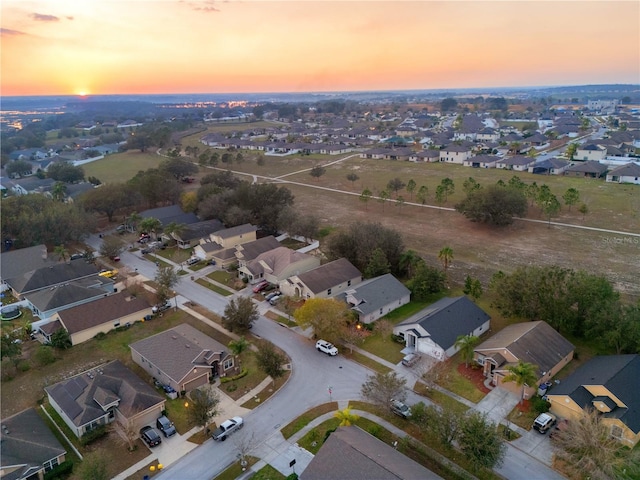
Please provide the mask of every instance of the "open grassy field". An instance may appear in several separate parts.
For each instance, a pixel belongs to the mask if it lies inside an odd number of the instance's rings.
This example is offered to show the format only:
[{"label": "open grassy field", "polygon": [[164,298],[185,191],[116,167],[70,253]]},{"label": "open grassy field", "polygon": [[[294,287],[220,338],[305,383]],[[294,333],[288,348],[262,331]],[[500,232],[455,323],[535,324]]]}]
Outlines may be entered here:
[{"label": "open grassy field", "polygon": [[163,158],[154,151],[150,151],[143,153],[137,150],[110,155],[100,160],[82,165],[86,177],[93,176],[98,178],[103,183],[123,183],[136,175],[139,171],[157,167]]}]

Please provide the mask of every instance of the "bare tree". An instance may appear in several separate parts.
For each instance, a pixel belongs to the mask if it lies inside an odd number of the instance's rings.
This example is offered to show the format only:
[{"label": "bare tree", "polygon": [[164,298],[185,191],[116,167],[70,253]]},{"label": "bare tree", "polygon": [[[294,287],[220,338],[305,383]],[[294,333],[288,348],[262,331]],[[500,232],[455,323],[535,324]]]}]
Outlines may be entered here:
[{"label": "bare tree", "polygon": [[115,429],[122,443],[126,445],[129,451],[135,450],[136,446],[135,444],[137,439],[139,438],[139,432],[136,427],[135,423],[129,420],[125,423],[115,422]]},{"label": "bare tree", "polygon": [[253,432],[249,434],[249,431],[242,431],[231,437],[233,443],[237,451],[237,457],[239,460],[244,471],[247,464],[246,458],[250,452],[256,448],[260,442],[260,441],[255,438],[255,434]]},{"label": "bare tree", "polygon": [[384,410],[389,410],[393,399],[403,401],[406,397],[406,379],[400,376],[395,372],[390,372],[385,374],[379,373],[374,374],[367,377],[367,381],[363,384],[361,390],[362,396]]},{"label": "bare tree", "polygon": [[385,343],[390,337],[393,331],[393,324],[389,321],[385,319],[380,319],[375,322],[374,327],[374,331],[379,334]]}]

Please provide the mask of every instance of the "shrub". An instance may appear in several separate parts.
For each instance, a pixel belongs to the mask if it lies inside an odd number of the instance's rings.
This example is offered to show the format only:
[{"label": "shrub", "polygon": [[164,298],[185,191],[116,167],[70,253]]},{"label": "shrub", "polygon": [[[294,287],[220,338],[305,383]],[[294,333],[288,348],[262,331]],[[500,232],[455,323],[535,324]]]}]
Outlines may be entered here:
[{"label": "shrub", "polygon": [[367,430],[368,433],[377,438],[379,435],[381,431],[381,427],[378,425],[371,425]]},{"label": "shrub", "polygon": [[327,439],[331,433],[335,432],[336,428],[334,428],[326,431],[324,436],[323,443],[326,442]]},{"label": "shrub", "polygon": [[550,408],[550,403],[539,396],[536,395],[531,398],[531,406],[534,411],[539,414],[548,412]]},{"label": "shrub", "polygon": [[54,363],[56,359],[53,349],[49,346],[45,345],[40,345],[35,353],[35,358],[38,363],[42,366],[48,365]]},{"label": "shrub", "polygon": [[99,340],[101,340],[105,338],[106,337],[106,333],[104,332],[100,332],[94,336],[94,339]]},{"label": "shrub", "polygon": [[61,478],[65,478],[72,472],[73,468],[73,462],[69,460],[66,460],[60,464],[55,466],[51,471],[44,473],[44,480],[55,480]]},{"label": "shrub", "polygon": [[106,426],[102,425],[86,433],[80,437],[80,443],[84,446],[88,445],[97,440],[105,436],[107,432]]},{"label": "shrub", "polygon": [[298,480],[298,474],[294,472],[295,473],[292,473],[286,477],[286,480]]},{"label": "shrub", "polygon": [[21,372],[25,372],[29,370],[31,367],[31,366],[28,360],[20,360],[17,365],[17,369]]},{"label": "shrub", "polygon": [[226,383],[234,381],[239,379],[242,378],[248,374],[248,369],[244,368],[243,368],[241,372],[238,374],[234,376],[230,377],[225,377],[221,378],[221,383]]},{"label": "shrub", "polygon": [[226,389],[228,392],[232,392],[236,390],[237,390],[238,386],[237,384],[231,384],[227,386]]},{"label": "shrub", "polygon": [[1,366],[0,370],[1,374],[0,377],[3,381],[7,381],[13,379],[16,373],[15,365],[11,359],[7,358],[3,358],[1,362]]}]

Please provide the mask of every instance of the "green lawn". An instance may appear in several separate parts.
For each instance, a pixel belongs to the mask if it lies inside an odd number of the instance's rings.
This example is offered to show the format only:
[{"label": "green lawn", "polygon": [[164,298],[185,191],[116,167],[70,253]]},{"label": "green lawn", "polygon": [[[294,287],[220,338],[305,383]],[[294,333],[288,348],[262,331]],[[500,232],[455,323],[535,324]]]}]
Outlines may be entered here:
[{"label": "green lawn", "polygon": [[296,433],[301,430],[312,421],[323,414],[338,410],[338,402],[330,402],[315,407],[307,411],[292,421],[280,430],[286,440]]},{"label": "green lawn", "polygon": [[88,163],[82,166],[85,173],[85,177],[93,176],[98,178],[103,183],[123,183],[135,176],[140,170],[144,171],[150,168],[156,168],[163,159],[163,157],[157,155],[155,151],[142,153],[136,150],[109,155],[103,159]]},{"label": "green lawn", "polygon": [[414,387],[415,392],[423,396],[428,398],[442,407],[457,411],[463,413],[469,410],[469,407],[446,394],[439,391],[439,390],[427,388],[423,383],[417,383]]},{"label": "green lawn", "polygon": [[259,459],[255,457],[247,456],[245,459],[247,463],[245,466],[242,466],[239,461],[234,462],[232,465],[215,477],[215,480],[235,480],[241,476],[246,470],[256,463]]},{"label": "green lawn", "polygon": [[288,478],[270,465],[267,464],[253,475],[251,477],[252,480],[285,480]]},{"label": "green lawn", "polygon": [[366,356],[354,351],[352,354],[348,349],[348,347],[344,347],[342,350],[342,354],[347,358],[355,361],[360,364],[373,370],[379,373],[385,374],[391,371],[391,369],[384,365]]},{"label": "green lawn", "polygon": [[381,318],[388,320],[395,325],[400,322],[410,317],[440,298],[445,295],[441,295],[432,301],[422,302],[412,301],[400,307],[389,313]]},{"label": "green lawn", "polygon": [[233,295],[233,293],[210,282],[202,278],[198,278],[200,279],[195,280],[198,284],[215,292],[219,294],[224,296],[228,296]]},{"label": "green lawn", "polygon": [[359,347],[383,359],[395,364],[400,362],[404,356],[401,352],[405,345],[394,341],[388,336],[384,336],[379,333],[373,333],[367,337],[361,346]]}]

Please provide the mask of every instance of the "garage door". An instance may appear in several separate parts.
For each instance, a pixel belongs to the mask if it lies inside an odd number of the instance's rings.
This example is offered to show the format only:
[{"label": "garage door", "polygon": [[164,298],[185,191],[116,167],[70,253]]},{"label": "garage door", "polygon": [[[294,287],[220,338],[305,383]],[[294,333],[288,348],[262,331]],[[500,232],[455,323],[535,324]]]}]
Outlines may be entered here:
[{"label": "garage door", "polygon": [[202,375],[184,384],[184,389],[188,392],[208,383],[208,372],[207,372]]}]

